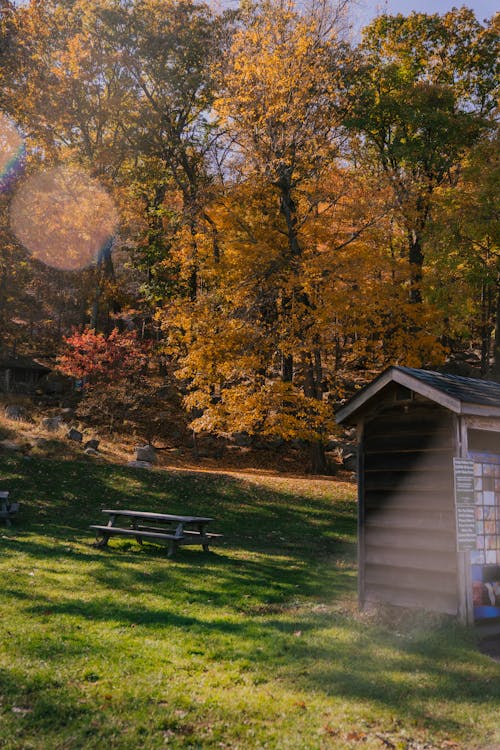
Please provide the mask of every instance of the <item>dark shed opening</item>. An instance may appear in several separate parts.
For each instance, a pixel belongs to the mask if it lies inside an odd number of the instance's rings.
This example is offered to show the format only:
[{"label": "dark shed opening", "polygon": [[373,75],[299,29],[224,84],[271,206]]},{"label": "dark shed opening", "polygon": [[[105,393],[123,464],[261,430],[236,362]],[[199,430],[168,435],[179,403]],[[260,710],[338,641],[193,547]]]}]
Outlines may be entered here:
[{"label": "dark shed opening", "polygon": [[50,368],[35,360],[24,356],[5,356],[0,358],[0,392],[11,393],[24,393],[28,394],[33,393],[42,380],[51,372]]},{"label": "dark shed opening", "polygon": [[[391,367],[358,394],[338,412],[337,422],[358,425],[359,447],[358,475],[359,596],[361,606],[368,602],[381,602],[457,615],[466,623],[485,619],[500,618],[500,582],[496,596],[496,583],[500,581],[500,384],[403,367]],[[459,487],[463,477],[457,480],[457,458],[461,461],[459,469],[469,471],[470,493],[461,494],[469,504],[459,514],[455,486]],[[464,522],[468,523],[466,544],[462,535]]]}]

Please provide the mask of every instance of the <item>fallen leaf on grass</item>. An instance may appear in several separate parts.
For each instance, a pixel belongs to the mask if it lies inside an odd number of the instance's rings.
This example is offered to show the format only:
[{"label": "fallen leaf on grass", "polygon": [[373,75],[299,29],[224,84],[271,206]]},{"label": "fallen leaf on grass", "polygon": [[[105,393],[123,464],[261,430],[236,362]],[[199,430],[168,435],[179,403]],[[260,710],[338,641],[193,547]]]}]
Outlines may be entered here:
[{"label": "fallen leaf on grass", "polygon": [[360,742],[364,742],[368,739],[366,733],[362,732],[354,731],[350,731],[352,732],[347,733],[345,737],[348,741]]},{"label": "fallen leaf on grass", "polygon": [[378,738],[383,745],[391,750],[395,750],[397,746],[389,738],[379,734],[374,735]]},{"label": "fallen leaf on grass", "polygon": [[339,733],[339,729],[331,726],[330,724],[325,724],[327,725],[323,726],[323,731],[327,734],[331,736],[337,736]]},{"label": "fallen leaf on grass", "polygon": [[307,710],[307,707],[304,701],[298,701],[294,703],[294,705],[304,710]]}]

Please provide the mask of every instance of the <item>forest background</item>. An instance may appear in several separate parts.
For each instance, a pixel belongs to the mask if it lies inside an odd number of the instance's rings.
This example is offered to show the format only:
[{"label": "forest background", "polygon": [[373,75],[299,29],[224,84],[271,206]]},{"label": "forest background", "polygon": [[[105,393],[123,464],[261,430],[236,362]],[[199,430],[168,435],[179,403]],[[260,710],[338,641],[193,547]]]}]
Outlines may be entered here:
[{"label": "forest background", "polygon": [[467,7],[439,14],[380,15],[364,29],[360,41],[350,39],[348,2],[264,0],[225,10],[187,0],[33,0],[22,6],[0,0],[0,347],[2,352],[42,357],[84,382],[80,416],[114,429],[133,429],[150,441],[181,419],[194,430],[223,435],[240,432],[270,440],[301,441],[309,446],[313,472],[326,472],[325,446],[334,429],[334,407],[389,364],[427,367],[492,379],[500,379],[500,266],[498,224],[498,16],[480,23]]}]

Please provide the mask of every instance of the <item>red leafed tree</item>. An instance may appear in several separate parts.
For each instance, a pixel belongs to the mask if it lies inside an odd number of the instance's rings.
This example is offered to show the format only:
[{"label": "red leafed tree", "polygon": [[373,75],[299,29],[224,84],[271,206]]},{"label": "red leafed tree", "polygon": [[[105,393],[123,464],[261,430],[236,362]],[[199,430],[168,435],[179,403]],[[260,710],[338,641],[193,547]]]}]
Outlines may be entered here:
[{"label": "red leafed tree", "polygon": [[123,380],[135,381],[145,374],[151,353],[151,343],[138,340],[136,332],[120,332],[115,328],[108,337],[101,333],[96,333],[93,329],[87,328],[82,333],[76,332],[71,336],[65,339],[65,349],[58,359],[58,369],[63,373],[72,377],[83,379],[90,387],[99,385],[116,383]]},{"label": "red leafed tree", "polygon": [[123,425],[125,421],[137,432],[150,442],[159,429],[154,416],[158,409],[157,390],[148,371],[152,352],[151,344],[138,339],[135,332],[120,332],[115,328],[108,337],[91,329],[86,329],[82,333],[76,332],[65,340],[65,347],[58,359],[58,369],[64,374],[84,380],[83,397],[78,408],[78,415],[88,422],[113,429]]}]

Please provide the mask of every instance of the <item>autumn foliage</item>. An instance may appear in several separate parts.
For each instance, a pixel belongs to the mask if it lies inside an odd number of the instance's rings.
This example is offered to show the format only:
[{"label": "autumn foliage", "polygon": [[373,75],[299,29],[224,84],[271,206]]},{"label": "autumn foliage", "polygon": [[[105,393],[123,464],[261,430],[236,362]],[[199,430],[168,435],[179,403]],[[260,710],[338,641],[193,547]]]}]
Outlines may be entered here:
[{"label": "autumn foliage", "polygon": [[[33,175],[64,165],[101,185],[120,213],[120,223],[93,265],[78,271],[50,270],[30,258],[9,233],[9,206],[23,206],[30,217],[30,205],[12,184],[1,198],[0,317],[4,344],[58,351],[61,370],[85,381],[87,395],[102,393],[109,419],[140,411],[148,367],[167,362],[193,429],[219,433],[239,431],[310,442],[313,470],[326,471],[324,447],[334,428],[334,406],[389,364],[459,368],[464,357],[477,364],[477,374],[497,378],[500,366],[500,278],[497,191],[498,17],[482,23],[465,7],[440,14],[380,15],[369,24],[356,44],[348,41],[345,3],[258,0],[219,12],[204,2],[169,0],[30,1],[1,15],[0,105],[28,136],[26,143],[26,173]],[[92,199],[71,203],[82,245],[93,237]],[[66,237],[58,213],[42,210],[46,238]],[[21,240],[27,233],[11,216],[11,223]]]},{"label": "autumn foliage", "polygon": [[58,368],[63,374],[83,380],[86,385],[94,386],[114,383],[123,380],[130,381],[146,372],[151,350],[150,342],[139,342],[136,332],[120,332],[115,328],[107,337],[103,334],[88,328],[81,332],[75,332],[70,336],[64,339],[64,347],[58,359]]},{"label": "autumn foliage", "polygon": [[[152,351],[151,342],[140,341],[135,331],[121,332],[116,328],[107,336],[88,328],[82,332],[75,332],[65,339],[62,351],[58,359],[58,368],[60,372],[82,381],[82,397],[76,413],[91,424],[114,430],[122,430],[126,427],[151,442],[155,436],[162,433],[162,426],[157,419],[159,410],[158,385],[151,377],[149,366]],[[169,415],[169,408],[163,407],[163,422]]]}]

